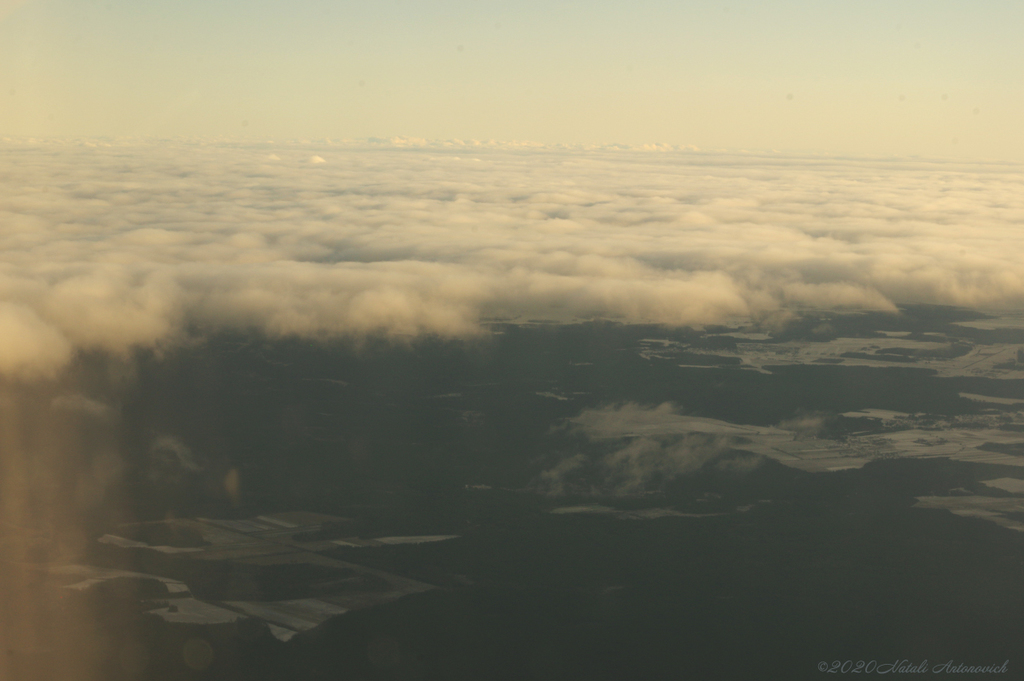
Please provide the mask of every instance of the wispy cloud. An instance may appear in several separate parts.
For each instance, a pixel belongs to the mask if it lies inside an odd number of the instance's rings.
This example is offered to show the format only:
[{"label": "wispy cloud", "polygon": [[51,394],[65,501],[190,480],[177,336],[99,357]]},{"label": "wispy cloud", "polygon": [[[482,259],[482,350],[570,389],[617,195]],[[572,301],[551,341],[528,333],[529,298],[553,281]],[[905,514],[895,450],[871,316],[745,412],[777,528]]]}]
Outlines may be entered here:
[{"label": "wispy cloud", "polygon": [[650,406],[628,403],[583,410],[578,416],[566,420],[565,427],[570,431],[592,442],[591,454],[578,454],[563,459],[550,468],[540,473],[532,485],[537,491],[554,496],[570,493],[592,493],[629,495],[652,491],[681,475],[695,471],[729,447],[743,429],[720,421],[684,416],[672,403]]},{"label": "wispy cloud", "polygon": [[123,354],[136,347],[173,343],[191,329],[254,329],[274,335],[415,334],[468,335],[491,317],[604,318],[683,325],[719,322],[733,316],[765,317],[791,306],[893,309],[895,303],[925,302],[975,306],[1018,306],[1024,303],[1024,194],[1016,166],[710,154],[678,150],[650,151],[423,143],[401,140],[360,145],[304,145],[3,143],[0,156],[0,373],[37,375],[58,369],[83,347]]}]

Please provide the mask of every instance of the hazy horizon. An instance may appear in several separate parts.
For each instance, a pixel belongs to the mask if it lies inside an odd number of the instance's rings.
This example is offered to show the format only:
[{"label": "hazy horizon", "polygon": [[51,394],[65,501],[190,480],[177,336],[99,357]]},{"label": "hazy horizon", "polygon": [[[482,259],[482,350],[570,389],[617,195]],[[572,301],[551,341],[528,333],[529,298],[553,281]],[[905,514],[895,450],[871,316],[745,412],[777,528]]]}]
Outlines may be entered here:
[{"label": "hazy horizon", "polygon": [[6,0],[0,14],[0,135],[63,137],[148,136],[236,136],[248,139],[349,139],[386,138],[521,140],[549,144],[661,144],[712,149],[1018,160],[1024,158],[1024,143],[1016,128],[1024,107],[1018,84],[1024,51],[1012,28],[1024,21],[1019,3],[868,2],[847,7],[792,0],[768,4],[751,2],[521,3],[513,7],[496,3],[402,1],[364,5],[322,2],[241,4],[235,0],[162,4],[82,0]]}]

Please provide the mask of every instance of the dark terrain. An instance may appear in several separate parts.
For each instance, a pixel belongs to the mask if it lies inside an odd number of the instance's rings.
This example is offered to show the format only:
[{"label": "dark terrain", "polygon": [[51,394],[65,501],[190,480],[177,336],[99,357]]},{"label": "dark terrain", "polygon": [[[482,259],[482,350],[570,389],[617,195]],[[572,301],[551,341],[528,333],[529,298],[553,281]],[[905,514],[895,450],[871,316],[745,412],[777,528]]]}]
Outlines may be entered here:
[{"label": "dark terrain", "polygon": [[[1024,382],[983,378],[939,378],[933,370],[915,367],[913,351],[885,353],[894,366],[879,369],[830,363],[773,367],[771,375],[745,370],[718,352],[736,345],[733,338],[690,330],[597,323],[576,325],[493,325],[494,335],[475,341],[322,343],[220,336],[169,355],[139,357],[136,379],[122,399],[122,448],[133,454],[123,498],[134,520],[196,516],[238,518],[299,508],[351,519],[338,535],[460,534],[459,538],[430,544],[333,549],[333,556],[437,585],[435,590],[340,616],[283,644],[261,633],[218,643],[219,660],[204,673],[151,664],[151,678],[474,680],[825,679],[819,661],[1010,663],[1001,678],[1024,678],[1024,536],[986,521],[913,506],[917,496],[1010,494],[979,484],[994,477],[1024,477],[1024,469],[932,459],[876,460],[860,469],[811,474],[746,454],[738,444],[683,474],[656,477],[643,494],[617,495],[591,470],[586,493],[552,497],[537,492],[539,474],[573,455],[589,455],[602,446],[563,426],[566,419],[602,405],[672,403],[686,414],[764,426],[808,415],[819,416],[828,437],[878,427],[869,420],[839,417],[844,412],[873,408],[948,417],[975,415],[993,407],[959,397],[960,391],[1024,398]],[[881,330],[947,333],[953,355],[975,344],[1024,341],[1020,332],[988,332],[950,324],[976,315],[947,308],[918,307],[897,314],[806,316],[767,341],[879,335]],[[693,515],[631,520],[612,513],[549,513],[556,507],[590,504],[623,510],[666,509]],[[643,358],[636,350],[645,337],[686,343],[687,362]],[[248,588],[301,595],[280,586],[305,579],[269,573],[250,575]],[[166,434],[187,446],[193,464],[178,467],[154,441]],[[155,650],[173,650],[178,632],[144,618]],[[226,494],[222,482],[230,470],[239,471],[240,495]],[[197,595],[217,585],[193,584]]]}]

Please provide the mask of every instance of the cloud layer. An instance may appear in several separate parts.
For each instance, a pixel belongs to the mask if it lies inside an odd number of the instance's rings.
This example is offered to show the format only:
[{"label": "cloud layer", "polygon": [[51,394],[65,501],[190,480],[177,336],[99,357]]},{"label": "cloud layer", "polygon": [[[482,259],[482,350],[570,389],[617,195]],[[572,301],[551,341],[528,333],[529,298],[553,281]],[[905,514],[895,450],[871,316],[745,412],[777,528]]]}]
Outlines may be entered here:
[{"label": "cloud layer", "polygon": [[983,307],[1020,307],[1024,302],[1024,191],[1017,166],[726,155],[685,151],[443,146],[379,143],[360,147],[311,144],[246,146],[206,143],[119,144],[5,142],[0,151],[0,373],[33,376],[60,370],[80,348],[125,353],[136,347],[171,343],[197,330],[254,329],[273,335],[320,337],[374,333],[468,335],[486,318],[612,319],[684,325],[715,323],[734,317],[763,317],[796,306],[892,309],[895,303],[924,302]]}]

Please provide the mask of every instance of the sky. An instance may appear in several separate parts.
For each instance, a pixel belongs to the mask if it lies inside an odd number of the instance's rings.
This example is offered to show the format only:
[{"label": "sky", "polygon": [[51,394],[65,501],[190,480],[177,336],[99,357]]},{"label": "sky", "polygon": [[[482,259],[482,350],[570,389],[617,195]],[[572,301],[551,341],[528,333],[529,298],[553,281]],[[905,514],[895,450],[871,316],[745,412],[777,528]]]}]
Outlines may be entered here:
[{"label": "sky", "polygon": [[1024,117],[1024,45],[1017,32],[1024,23],[1024,5],[1017,1],[865,0],[859,2],[662,0],[602,1],[381,0],[373,3],[329,0],[0,0],[0,135],[48,137],[225,137],[254,140],[391,138],[513,140],[569,144],[694,145],[702,149],[1023,160],[1024,146],[1017,122]]}]

